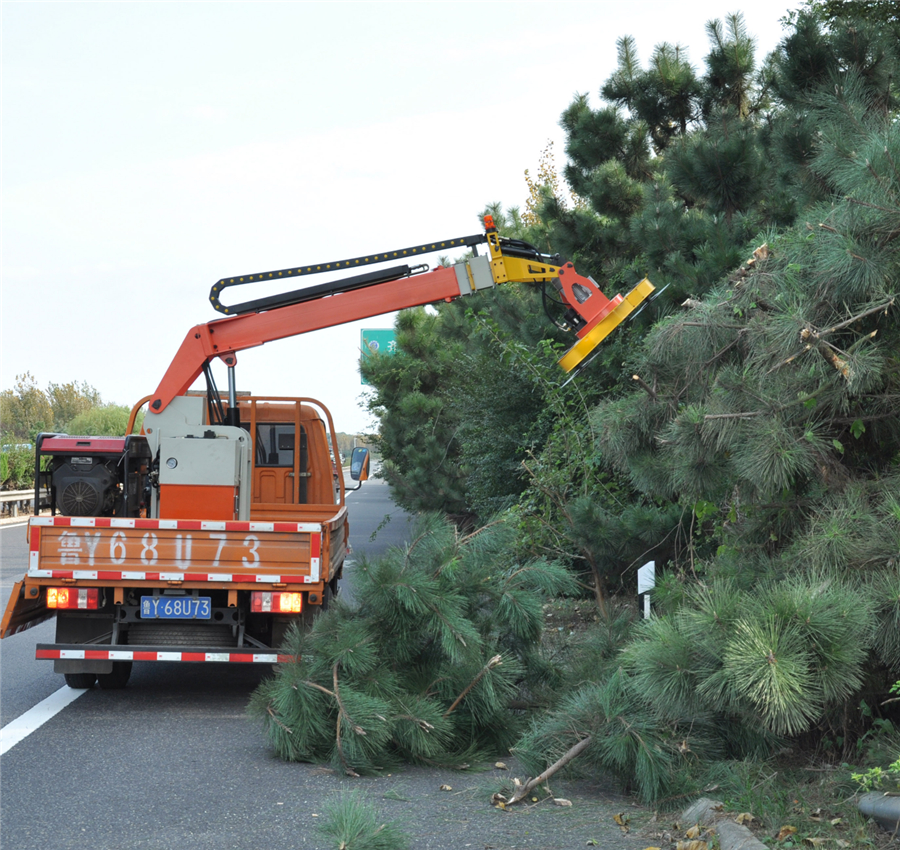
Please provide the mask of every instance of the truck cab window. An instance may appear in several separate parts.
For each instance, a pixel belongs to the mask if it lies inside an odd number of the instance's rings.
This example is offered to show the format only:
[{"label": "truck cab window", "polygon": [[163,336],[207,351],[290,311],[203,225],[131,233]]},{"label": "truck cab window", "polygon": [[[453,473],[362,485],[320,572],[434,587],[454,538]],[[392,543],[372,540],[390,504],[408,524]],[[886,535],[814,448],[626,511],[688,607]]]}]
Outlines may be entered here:
[{"label": "truck cab window", "polygon": [[293,468],[294,460],[295,428],[294,423],[257,423],[255,447],[256,466],[283,467]]}]

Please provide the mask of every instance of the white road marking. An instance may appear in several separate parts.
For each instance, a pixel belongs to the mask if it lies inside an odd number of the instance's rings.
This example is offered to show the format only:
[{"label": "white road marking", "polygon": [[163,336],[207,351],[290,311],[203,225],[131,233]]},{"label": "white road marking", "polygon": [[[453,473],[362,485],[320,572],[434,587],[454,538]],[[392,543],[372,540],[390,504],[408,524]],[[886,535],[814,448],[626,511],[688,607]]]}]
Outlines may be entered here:
[{"label": "white road marking", "polygon": [[87,689],[73,689],[65,686],[45,699],[23,714],[0,729],[0,755],[4,754],[10,749],[53,717],[73,701],[85,693]]}]

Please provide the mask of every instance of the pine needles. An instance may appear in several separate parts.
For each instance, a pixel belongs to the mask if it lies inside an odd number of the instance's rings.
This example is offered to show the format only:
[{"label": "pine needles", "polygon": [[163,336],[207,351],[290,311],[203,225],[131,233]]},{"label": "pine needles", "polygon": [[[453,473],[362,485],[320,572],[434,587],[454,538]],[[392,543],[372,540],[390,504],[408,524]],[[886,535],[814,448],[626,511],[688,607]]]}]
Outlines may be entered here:
[{"label": "pine needles", "polygon": [[288,651],[301,660],[279,666],[276,677],[263,684],[253,696],[250,713],[261,721],[278,756],[290,760],[328,762],[350,775],[379,770],[399,762],[463,766],[483,751],[502,751],[514,741],[520,723],[507,707],[541,668],[536,653],[542,625],[542,599],[575,589],[571,577],[561,565],[541,560],[519,563],[512,552],[512,528],[498,523],[464,537],[450,524],[433,516],[422,519],[413,542],[375,562],[360,561],[355,576],[356,607],[336,602],[314,624],[308,633],[293,632]]},{"label": "pine needles", "polygon": [[329,842],[329,846],[335,850],[406,850],[409,846],[409,838],[399,825],[393,822],[383,822],[374,806],[365,801],[361,793],[345,792],[325,805],[326,821],[319,827],[319,831]]}]

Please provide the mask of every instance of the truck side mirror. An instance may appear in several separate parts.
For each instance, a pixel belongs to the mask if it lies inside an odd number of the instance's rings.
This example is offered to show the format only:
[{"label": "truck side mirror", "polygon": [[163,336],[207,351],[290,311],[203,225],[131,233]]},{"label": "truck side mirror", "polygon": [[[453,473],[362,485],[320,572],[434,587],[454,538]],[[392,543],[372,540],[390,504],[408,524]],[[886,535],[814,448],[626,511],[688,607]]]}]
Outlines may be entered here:
[{"label": "truck side mirror", "polygon": [[362,447],[358,447],[353,449],[351,457],[350,468],[350,475],[353,480],[362,482],[368,479],[369,475],[370,460],[369,449]]}]

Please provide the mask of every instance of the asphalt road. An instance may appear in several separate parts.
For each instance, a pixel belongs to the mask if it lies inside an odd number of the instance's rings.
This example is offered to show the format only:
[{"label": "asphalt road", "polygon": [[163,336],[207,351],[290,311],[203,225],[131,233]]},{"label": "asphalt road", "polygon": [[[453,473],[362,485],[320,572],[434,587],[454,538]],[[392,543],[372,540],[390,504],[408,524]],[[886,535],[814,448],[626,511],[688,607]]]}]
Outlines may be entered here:
[{"label": "asphalt road", "polygon": [[[560,809],[548,803],[507,814],[489,806],[489,796],[504,775],[495,770],[475,774],[417,769],[375,778],[352,780],[315,765],[284,763],[274,758],[262,735],[244,714],[249,695],[270,669],[236,665],[136,664],[128,687],[120,691],[89,690],[0,757],[0,847],[21,850],[96,850],[104,848],[254,850],[261,848],[330,848],[316,828],[325,818],[323,806],[337,794],[357,789],[375,804],[385,819],[399,820],[412,838],[412,850],[463,848],[574,850],[590,841],[607,850],[638,850],[651,842],[620,833],[611,816],[630,807],[607,787],[572,785],[561,790],[575,805]],[[54,641],[52,621],[0,642],[0,723],[3,727],[64,686],[63,677],[53,673],[51,663],[34,661],[34,644]],[[349,498],[354,556],[376,557],[390,546],[405,542],[409,519],[389,501],[386,484],[373,480]],[[24,527],[0,527],[0,584],[4,606],[13,583],[25,572],[26,544]],[[346,571],[352,587],[352,562]]]}]

